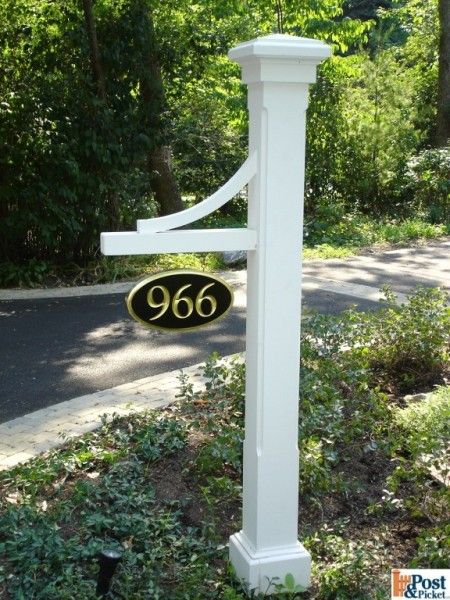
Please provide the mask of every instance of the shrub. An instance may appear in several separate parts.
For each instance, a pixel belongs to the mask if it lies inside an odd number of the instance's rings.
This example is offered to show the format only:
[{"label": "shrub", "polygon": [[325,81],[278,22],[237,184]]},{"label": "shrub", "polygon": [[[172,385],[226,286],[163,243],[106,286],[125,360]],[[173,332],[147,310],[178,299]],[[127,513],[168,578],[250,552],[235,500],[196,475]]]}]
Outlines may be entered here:
[{"label": "shrub", "polygon": [[382,549],[380,545],[355,541],[349,541],[334,532],[324,525],[320,531],[306,541],[307,548],[311,551],[314,560],[313,564],[314,576],[318,583],[319,589],[319,598],[325,600],[362,600],[376,597],[371,592],[373,581],[372,572],[375,564],[381,561]]},{"label": "shrub", "polygon": [[177,420],[163,417],[154,420],[148,423],[145,427],[141,427],[136,434],[136,452],[147,460],[152,461],[156,460],[164,456],[175,453],[184,447],[186,436],[186,430],[182,422]]},{"label": "shrub", "polygon": [[196,464],[198,469],[201,474],[211,474],[220,472],[225,467],[230,467],[239,474],[242,470],[242,447],[244,434],[242,427],[225,427],[222,423],[221,432],[216,434],[214,437],[209,439],[200,451],[197,457]]},{"label": "shrub", "polygon": [[332,359],[340,355],[343,347],[352,349],[338,360],[353,363],[360,368],[368,369],[371,374],[371,385],[378,383],[385,391],[406,392],[434,383],[440,379],[447,368],[450,354],[450,312],[447,306],[447,294],[439,289],[429,288],[419,288],[410,294],[406,303],[399,306],[395,301],[395,295],[385,288],[386,305],[379,310],[364,313],[351,309],[336,317],[317,316],[311,323],[312,331],[308,334],[311,339],[315,339],[321,353]]},{"label": "shrub", "polygon": [[433,453],[440,450],[440,445],[444,439],[450,439],[450,387],[443,387],[423,400],[419,401],[412,399],[406,407],[397,409],[394,414],[395,423],[402,429],[401,439],[403,448],[413,457],[417,457],[421,454]]},{"label": "shrub", "polygon": [[387,299],[390,304],[388,308],[382,311],[369,322],[366,316],[361,319],[370,325],[364,334],[370,334],[365,352],[371,369],[385,388],[396,383],[400,391],[409,391],[436,381],[448,363],[450,347],[450,314],[446,305],[447,295],[438,289],[424,289],[416,291],[409,295],[407,304],[398,307],[392,303],[393,297],[388,294]]},{"label": "shrub", "polygon": [[428,216],[432,223],[450,223],[450,147],[443,148],[433,149],[427,149],[410,159],[405,177],[408,190],[413,196],[417,207]]},{"label": "shrub", "polygon": [[315,215],[318,206],[325,204],[339,216],[339,203],[343,201],[346,211],[358,209],[370,214],[394,213],[398,216],[402,203],[401,176],[405,169],[408,158],[415,152],[423,134],[417,125],[418,106],[415,87],[416,82],[412,72],[401,65],[392,47],[378,52],[374,58],[364,54],[336,57],[321,67],[317,85],[312,90],[310,107],[308,111],[307,145],[308,153],[305,202],[307,215]]},{"label": "shrub", "polygon": [[4,262],[0,263],[0,286],[10,287],[11,286],[20,286],[32,287],[38,284],[42,283],[44,277],[47,273],[49,269],[48,262],[32,258],[22,265],[16,264],[12,262]]},{"label": "shrub", "polygon": [[[448,492],[447,487],[450,471],[449,467],[450,411],[450,388],[446,386],[429,395],[411,398],[405,407],[395,406],[392,411],[391,452],[394,460],[397,465],[387,480],[387,488],[384,500],[386,507],[389,503],[391,508],[405,510],[414,518],[424,520],[435,525],[446,521],[448,514]],[[430,546],[430,551],[439,536],[431,535],[418,542],[424,547]],[[419,551],[418,557],[425,560],[425,551]],[[440,553],[436,551],[437,558]],[[401,494],[401,499],[397,498]]]},{"label": "shrub", "polygon": [[416,568],[432,568],[436,569],[441,568],[448,568],[448,558],[450,554],[450,523],[443,527],[434,527],[423,531],[418,538],[418,551],[411,563],[411,567]]}]

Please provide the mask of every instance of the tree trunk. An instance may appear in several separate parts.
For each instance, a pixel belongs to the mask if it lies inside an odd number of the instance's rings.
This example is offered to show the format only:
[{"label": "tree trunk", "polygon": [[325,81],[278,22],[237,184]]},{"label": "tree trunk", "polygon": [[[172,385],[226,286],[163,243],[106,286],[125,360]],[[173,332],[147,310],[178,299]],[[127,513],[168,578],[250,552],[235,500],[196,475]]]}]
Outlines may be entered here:
[{"label": "tree trunk", "polygon": [[149,133],[153,138],[153,147],[149,154],[148,161],[148,167],[151,171],[151,183],[155,198],[160,208],[159,214],[162,216],[183,210],[183,205],[180,192],[172,169],[172,154],[168,139],[168,132],[162,117],[166,107],[163,81],[157,49],[156,36],[151,15],[147,11],[146,15],[148,39],[143,62],[140,80],[142,101],[144,105],[144,111],[147,116],[146,124],[149,129]]},{"label": "tree trunk", "polygon": [[151,184],[157,201],[161,209],[160,214],[165,215],[180,211],[184,208],[182,202],[177,183],[173,174],[172,163],[172,154],[170,146],[166,145],[158,145],[151,153],[149,159],[149,165],[152,171],[151,178]]},{"label": "tree trunk", "polygon": [[90,53],[92,74],[93,74],[93,78],[97,86],[97,93],[98,97],[105,101],[106,97],[105,79],[99,53],[97,36],[95,24],[92,7],[92,0],[83,0],[83,7],[89,42]]},{"label": "tree trunk", "polygon": [[[92,0],[83,0],[83,7],[89,46],[92,78],[96,86],[96,96],[106,103],[107,99],[104,69],[101,60],[94,16]],[[92,241],[96,236],[94,231],[92,222],[85,222],[83,228],[78,237],[78,241],[74,250],[74,255],[77,262],[83,263],[93,254]],[[116,190],[111,190],[109,194],[105,197],[103,209],[105,213],[107,228],[114,231],[120,228],[120,223],[121,219],[119,198]],[[103,107],[97,106],[96,111],[101,112]],[[103,135],[110,135],[107,131]]]},{"label": "tree trunk", "polygon": [[445,146],[448,142],[450,138],[450,0],[439,0],[440,39],[439,46],[439,72],[438,95],[437,118],[436,146]]}]

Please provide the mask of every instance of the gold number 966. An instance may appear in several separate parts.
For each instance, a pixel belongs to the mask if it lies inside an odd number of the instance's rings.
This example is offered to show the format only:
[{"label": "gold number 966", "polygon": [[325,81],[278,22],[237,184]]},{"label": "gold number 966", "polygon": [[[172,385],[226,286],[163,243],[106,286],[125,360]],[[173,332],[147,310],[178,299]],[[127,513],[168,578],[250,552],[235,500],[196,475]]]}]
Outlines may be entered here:
[{"label": "gold number 966", "polygon": [[[205,318],[212,316],[216,310],[217,306],[217,301],[215,297],[211,295],[204,295],[207,290],[215,284],[211,283],[204,286],[200,291],[194,301],[191,297],[181,294],[193,284],[186,284],[178,289],[172,299],[169,291],[165,286],[159,285],[155,285],[147,292],[147,302],[151,308],[161,309],[156,315],[149,319],[151,321],[155,320],[162,316],[171,306],[173,314],[180,319],[185,319],[192,315],[194,308],[198,315]],[[162,301],[159,302],[155,300],[155,291],[158,290],[162,293]],[[208,307],[209,302],[209,313],[204,309]],[[180,311],[180,307],[183,307],[183,315]]]}]

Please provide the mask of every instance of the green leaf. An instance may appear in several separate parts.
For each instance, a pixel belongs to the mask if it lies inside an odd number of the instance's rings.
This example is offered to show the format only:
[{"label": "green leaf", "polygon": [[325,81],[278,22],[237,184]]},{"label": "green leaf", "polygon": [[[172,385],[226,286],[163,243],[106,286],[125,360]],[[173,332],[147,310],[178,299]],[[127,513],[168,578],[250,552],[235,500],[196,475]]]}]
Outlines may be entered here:
[{"label": "green leaf", "polygon": [[288,573],[285,577],[284,584],[287,590],[292,591],[296,590],[295,589],[295,580],[294,576],[290,573]]}]

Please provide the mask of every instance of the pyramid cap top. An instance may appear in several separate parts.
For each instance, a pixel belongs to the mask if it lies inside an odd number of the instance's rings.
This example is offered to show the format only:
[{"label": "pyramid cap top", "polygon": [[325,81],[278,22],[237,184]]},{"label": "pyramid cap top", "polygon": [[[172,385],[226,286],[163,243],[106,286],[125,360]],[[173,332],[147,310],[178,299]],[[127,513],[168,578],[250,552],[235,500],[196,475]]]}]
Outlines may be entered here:
[{"label": "pyramid cap top", "polygon": [[263,58],[286,59],[298,59],[302,58],[312,62],[320,62],[332,55],[331,47],[319,40],[282,34],[273,34],[256,38],[238,45],[230,50],[228,54],[229,58],[239,63],[253,59]]}]

